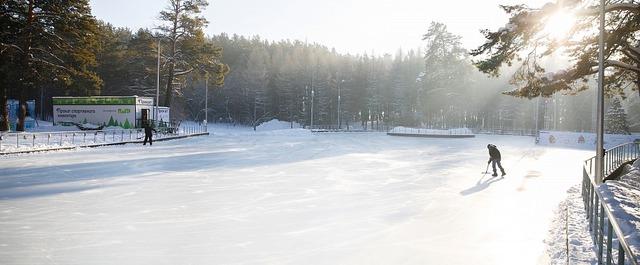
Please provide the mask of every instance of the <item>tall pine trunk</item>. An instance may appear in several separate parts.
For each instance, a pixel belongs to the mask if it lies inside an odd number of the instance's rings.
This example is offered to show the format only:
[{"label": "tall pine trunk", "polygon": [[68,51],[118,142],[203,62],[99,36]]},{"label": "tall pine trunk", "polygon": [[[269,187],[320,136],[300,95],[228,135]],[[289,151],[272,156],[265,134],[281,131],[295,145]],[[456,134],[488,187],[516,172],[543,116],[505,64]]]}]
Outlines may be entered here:
[{"label": "tall pine trunk", "polygon": [[33,85],[32,80],[33,66],[31,62],[32,29],[31,29],[34,19],[34,15],[33,11],[34,7],[34,1],[29,1],[29,7],[27,17],[27,22],[25,27],[27,30],[22,49],[23,57],[22,61],[25,65],[24,71],[26,76],[23,79],[20,85],[19,98],[19,106],[18,117],[19,119],[16,127],[16,131],[25,131],[26,103],[26,96],[27,92]]},{"label": "tall pine trunk", "polygon": [[[178,26],[178,20],[180,16],[180,1],[177,1],[173,7],[174,8],[175,16],[172,21],[173,25],[170,38],[171,42],[171,47],[169,59],[169,71],[167,79],[167,84],[165,96],[165,107],[171,107],[172,96],[173,88],[172,89],[175,70],[176,58],[175,59],[176,53],[177,44],[178,38],[177,40],[178,32],[177,34]],[[170,113],[175,113],[174,111]]]},{"label": "tall pine trunk", "polygon": [[18,122],[16,126],[16,131],[25,131],[25,127],[26,109],[26,87],[20,90],[19,102],[18,121]]},{"label": "tall pine trunk", "polygon": [[174,75],[174,67],[173,63],[169,63],[169,70],[167,80],[165,95],[164,104],[165,107],[171,107],[172,96],[172,92],[173,92],[172,86]]},{"label": "tall pine trunk", "polygon": [[9,129],[9,124],[7,100],[8,100],[7,94],[7,90],[5,86],[1,86],[3,87],[0,87],[0,131],[8,131]]}]

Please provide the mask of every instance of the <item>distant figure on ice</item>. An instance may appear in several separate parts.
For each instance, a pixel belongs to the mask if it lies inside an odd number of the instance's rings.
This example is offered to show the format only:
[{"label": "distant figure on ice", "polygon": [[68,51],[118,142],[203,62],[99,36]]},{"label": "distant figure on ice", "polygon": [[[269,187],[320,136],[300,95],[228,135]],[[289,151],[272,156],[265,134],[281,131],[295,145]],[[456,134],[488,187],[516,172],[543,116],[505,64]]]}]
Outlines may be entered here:
[{"label": "distant figure on ice", "polygon": [[145,122],[144,125],[145,137],[143,143],[145,146],[148,139],[150,146],[152,145],[152,140],[153,132],[157,132],[150,124],[149,122]]},{"label": "distant figure on ice", "polygon": [[492,144],[488,144],[487,147],[488,148],[490,157],[488,163],[492,163],[493,172],[492,176],[497,176],[496,165],[497,164],[502,173],[502,176],[506,175],[505,171],[501,165],[501,155],[499,151],[496,146]]}]

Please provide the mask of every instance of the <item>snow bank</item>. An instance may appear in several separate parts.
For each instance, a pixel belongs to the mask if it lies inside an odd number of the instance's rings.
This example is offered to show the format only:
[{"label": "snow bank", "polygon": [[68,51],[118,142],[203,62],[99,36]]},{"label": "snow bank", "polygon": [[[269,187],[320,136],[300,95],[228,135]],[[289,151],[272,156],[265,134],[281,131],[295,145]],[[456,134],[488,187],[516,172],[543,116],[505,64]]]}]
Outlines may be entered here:
[{"label": "snow bank", "polygon": [[36,126],[33,128],[28,128],[27,131],[30,132],[48,132],[67,131],[75,131],[80,130],[75,126],[54,126],[52,122],[45,121],[41,120],[37,120],[36,122]]},{"label": "snow bank", "polygon": [[272,119],[272,120],[262,123],[256,127],[257,132],[258,131],[266,131],[279,130],[296,128],[300,128],[301,126],[297,123],[293,122],[293,123],[286,121],[281,121],[277,119]]},{"label": "snow bank", "polygon": [[627,241],[631,246],[632,250],[636,254],[640,253],[640,207],[637,206],[640,201],[640,160],[636,160],[634,164],[626,169],[627,173],[623,175],[617,180],[611,180],[607,181],[598,187],[598,189],[604,197],[604,201],[608,204],[624,233],[627,237]]},{"label": "snow bank", "polygon": [[545,241],[546,245],[546,252],[548,256],[548,260],[547,264],[596,264],[597,262],[593,245],[587,222],[584,206],[581,195],[581,190],[580,183],[567,191],[567,199],[560,203],[556,211],[548,232],[548,236]]}]

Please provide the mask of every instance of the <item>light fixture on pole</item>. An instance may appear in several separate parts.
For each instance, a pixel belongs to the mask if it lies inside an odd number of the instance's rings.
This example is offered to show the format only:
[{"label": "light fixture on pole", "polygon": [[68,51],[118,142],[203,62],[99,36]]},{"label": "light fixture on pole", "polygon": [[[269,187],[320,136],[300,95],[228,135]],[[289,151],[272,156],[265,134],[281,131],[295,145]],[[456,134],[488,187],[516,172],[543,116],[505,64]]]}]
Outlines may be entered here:
[{"label": "light fixture on pole", "polygon": [[597,121],[596,132],[597,136],[596,141],[596,150],[595,173],[595,180],[598,185],[603,181],[604,173],[603,171],[604,167],[604,145],[603,147],[604,139],[604,47],[605,5],[605,0],[600,0],[600,24],[598,61],[599,61],[597,99]]},{"label": "light fixture on pole", "polygon": [[313,130],[314,114],[314,91],[312,86],[311,95],[312,95],[311,98],[311,130]]},{"label": "light fixture on pole", "polygon": [[208,121],[208,80],[209,76],[208,72],[206,72],[205,81],[205,118],[204,122],[205,128],[205,132],[208,132],[208,125],[207,127]]},{"label": "light fixture on pole", "polygon": [[341,129],[341,110],[340,112],[341,104],[341,90],[342,84],[346,81],[342,79],[338,85],[338,104],[337,108],[338,114],[338,129]]},{"label": "light fixture on pole", "polygon": [[160,65],[161,49],[161,45],[160,38],[158,38],[157,55],[157,78],[156,95],[155,106],[154,115],[153,120],[154,118],[154,123],[157,123],[158,119],[159,98],[160,78]]}]

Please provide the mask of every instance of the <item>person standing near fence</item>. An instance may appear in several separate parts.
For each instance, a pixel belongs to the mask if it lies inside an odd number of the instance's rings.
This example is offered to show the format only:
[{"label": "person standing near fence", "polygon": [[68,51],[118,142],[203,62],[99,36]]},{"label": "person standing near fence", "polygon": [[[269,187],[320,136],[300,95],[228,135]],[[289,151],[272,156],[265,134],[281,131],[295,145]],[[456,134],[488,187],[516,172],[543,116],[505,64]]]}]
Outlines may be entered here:
[{"label": "person standing near fence", "polygon": [[497,165],[501,171],[503,177],[504,175],[505,177],[506,173],[501,164],[501,156],[500,152],[495,145],[491,144],[488,144],[487,147],[488,148],[490,157],[488,163],[492,163],[492,166],[493,172],[492,176],[497,176],[496,165],[497,163]]},{"label": "person standing near fence", "polygon": [[151,126],[150,122],[145,122],[144,125],[145,139],[144,137],[143,145],[146,145],[147,140],[148,140],[151,147],[152,143],[153,132],[158,132]]}]

